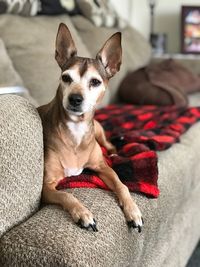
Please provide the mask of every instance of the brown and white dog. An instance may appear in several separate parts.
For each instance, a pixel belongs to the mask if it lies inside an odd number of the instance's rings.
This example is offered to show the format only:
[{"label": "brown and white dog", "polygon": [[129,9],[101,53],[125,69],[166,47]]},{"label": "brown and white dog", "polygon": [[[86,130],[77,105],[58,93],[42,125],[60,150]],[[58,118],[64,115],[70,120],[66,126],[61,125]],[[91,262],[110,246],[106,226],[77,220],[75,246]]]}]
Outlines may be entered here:
[{"label": "brown and white dog", "polygon": [[99,123],[93,119],[95,109],[101,100],[103,96],[109,80],[120,68],[122,51],[121,46],[121,34],[118,32],[110,37],[98,53],[95,59],[81,57],[77,56],[77,51],[69,30],[65,24],[61,23],[58,30],[56,41],[56,45],[55,58],[61,69],[60,83],[55,98],[48,104],[38,108],[39,113],[42,120],[44,139],[44,177],[42,197],[45,203],[59,204],[70,213],[74,221],[82,227],[97,231],[96,223],[91,212],[76,198],[70,193],[56,190],[56,186],[60,180],[67,176],[79,175],[85,167],[94,170],[98,175],[117,196],[129,226],[135,228],[140,232],[143,222],[140,210],[132,198],[127,187],[120,181],[116,173],[107,164],[103,157],[100,145],[106,147],[111,154],[115,151],[114,147],[107,141],[103,130]]}]

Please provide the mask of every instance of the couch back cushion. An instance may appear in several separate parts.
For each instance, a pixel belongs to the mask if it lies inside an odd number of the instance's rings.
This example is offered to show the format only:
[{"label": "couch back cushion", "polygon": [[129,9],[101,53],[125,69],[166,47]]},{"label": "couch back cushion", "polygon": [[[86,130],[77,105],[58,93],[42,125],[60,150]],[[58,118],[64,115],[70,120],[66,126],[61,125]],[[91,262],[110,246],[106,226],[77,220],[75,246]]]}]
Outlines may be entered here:
[{"label": "couch back cushion", "polygon": [[41,193],[43,181],[43,142],[41,121],[35,108],[25,99],[19,96],[6,95],[4,96],[0,96],[0,236],[4,234],[9,229],[27,218],[39,208]]},{"label": "couch back cushion", "polygon": [[32,104],[37,105],[37,102],[31,96],[29,92],[24,86],[23,82],[20,76],[15,69],[11,60],[6,50],[4,43],[2,39],[0,39],[0,60],[1,58],[0,67],[0,95],[5,93],[5,94],[9,92],[12,93],[16,92],[20,95],[28,99]]},{"label": "couch back cushion", "polygon": [[17,72],[15,70],[11,60],[8,55],[2,39],[0,39],[0,60],[1,58],[0,67],[0,86],[3,87],[10,86],[14,86],[18,85],[19,86],[23,86],[23,82],[21,78]]},{"label": "couch back cushion", "polygon": [[5,44],[10,57],[11,58],[16,69],[22,78],[25,85],[30,91],[32,96],[35,98],[40,105],[45,104],[51,100],[54,96],[59,82],[60,70],[54,58],[55,48],[55,41],[58,28],[60,22],[64,22],[69,27],[78,49],[79,55],[89,56],[88,52],[78,35],[76,30],[71,22],[70,18],[66,15],[52,17],[52,16],[23,17],[19,16],[13,16],[8,14],[6,15],[1,15],[0,20],[0,38],[2,38]]}]

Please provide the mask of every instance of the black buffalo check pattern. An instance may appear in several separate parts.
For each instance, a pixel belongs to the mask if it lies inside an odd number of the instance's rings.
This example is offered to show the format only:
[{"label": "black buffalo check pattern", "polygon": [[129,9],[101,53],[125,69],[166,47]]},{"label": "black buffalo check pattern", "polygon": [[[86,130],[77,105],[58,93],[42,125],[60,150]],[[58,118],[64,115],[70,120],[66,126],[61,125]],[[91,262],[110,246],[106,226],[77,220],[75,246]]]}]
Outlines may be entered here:
[{"label": "black buffalo check pattern", "polygon": [[[127,185],[130,191],[142,193],[149,197],[158,197],[159,191],[157,183],[158,177],[157,155],[156,151],[161,151],[169,148],[175,143],[180,141],[180,136],[196,122],[200,120],[200,107],[182,108],[178,108],[175,106],[167,106],[163,107],[157,106],[145,106],[123,105],[110,105],[97,111],[95,117],[100,122],[104,128],[108,139],[117,147],[117,155],[107,155],[106,149],[102,148],[103,153],[107,162],[116,172],[123,183]],[[90,170],[85,169],[82,174],[78,176],[66,177],[59,182],[58,189],[80,187],[100,188],[108,190],[108,188],[105,184],[95,173]]]}]

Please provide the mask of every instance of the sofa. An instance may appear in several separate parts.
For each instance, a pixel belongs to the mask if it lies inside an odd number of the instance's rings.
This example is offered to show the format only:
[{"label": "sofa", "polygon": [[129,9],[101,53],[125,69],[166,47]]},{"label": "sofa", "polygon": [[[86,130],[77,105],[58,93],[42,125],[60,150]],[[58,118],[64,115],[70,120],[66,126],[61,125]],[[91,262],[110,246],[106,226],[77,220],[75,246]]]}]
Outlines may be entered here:
[{"label": "sofa", "polygon": [[[86,19],[80,16],[40,16],[29,18],[10,15],[0,15],[0,86],[20,86],[27,89],[21,96],[6,94],[0,96],[0,231],[0,267],[36,266],[99,267],[181,267],[185,266],[200,237],[200,216],[199,212],[200,200],[199,162],[200,154],[200,123],[196,123],[181,137],[180,141],[167,150],[158,153],[159,186],[161,193],[157,199],[150,199],[140,194],[132,193],[143,214],[145,223],[141,233],[128,229],[122,212],[113,193],[99,189],[83,188],[67,189],[85,204],[95,216],[98,223],[98,232],[87,231],[78,227],[72,220],[70,216],[57,205],[44,205],[40,204],[43,175],[43,148],[42,125],[35,106],[49,102],[55,94],[57,88],[60,71],[54,59],[54,43],[58,25],[61,21],[67,24],[70,29],[78,47],[78,54],[85,56],[94,56],[104,42],[116,29],[97,28]],[[134,29],[129,26],[122,30],[123,38],[123,62],[121,70],[113,79],[110,84],[102,105],[119,101],[117,94],[118,85],[126,74],[147,64],[151,57],[151,50],[147,41]],[[200,93],[190,95],[190,105],[200,105]]]}]

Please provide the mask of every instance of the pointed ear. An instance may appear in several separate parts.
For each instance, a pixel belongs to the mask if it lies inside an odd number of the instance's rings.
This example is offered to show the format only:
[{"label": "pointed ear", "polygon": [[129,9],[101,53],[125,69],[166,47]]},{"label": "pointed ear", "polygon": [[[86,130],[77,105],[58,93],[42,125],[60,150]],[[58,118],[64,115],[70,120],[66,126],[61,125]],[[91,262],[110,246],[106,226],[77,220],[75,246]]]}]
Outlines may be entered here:
[{"label": "pointed ear", "polygon": [[66,63],[69,59],[77,54],[77,50],[76,48],[70,32],[67,26],[63,23],[62,22],[59,26],[56,39],[56,43],[55,58],[57,62],[61,69],[63,69]]},{"label": "pointed ear", "polygon": [[103,64],[108,74],[108,78],[110,78],[115,75],[115,73],[119,71],[120,69],[121,62],[122,56],[121,37],[121,34],[122,33],[118,32],[114,34],[106,41],[106,42],[102,48],[97,54],[96,58],[102,61]]}]

